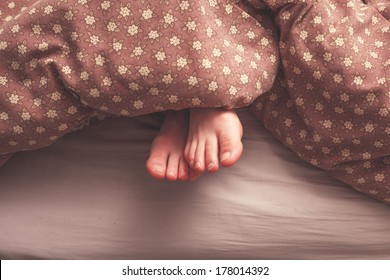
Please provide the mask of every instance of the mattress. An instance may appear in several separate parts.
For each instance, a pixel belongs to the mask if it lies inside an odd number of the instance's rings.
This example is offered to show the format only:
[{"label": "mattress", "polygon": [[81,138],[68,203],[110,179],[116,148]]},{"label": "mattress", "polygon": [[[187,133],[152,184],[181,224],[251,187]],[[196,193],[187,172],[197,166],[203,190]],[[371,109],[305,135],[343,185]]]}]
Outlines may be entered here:
[{"label": "mattress", "polygon": [[116,118],[93,122],[83,129],[67,135],[51,146],[37,151],[17,153],[0,171],[0,258],[5,259],[390,259],[390,208],[352,189],[316,168],[307,164],[273,138],[251,114],[247,109],[241,109],[239,115],[244,127],[244,154],[238,163],[230,168],[224,168],[214,174],[204,174],[194,182],[180,182],[156,181],[149,176],[145,168],[149,148],[163,118],[157,114],[133,118]]}]

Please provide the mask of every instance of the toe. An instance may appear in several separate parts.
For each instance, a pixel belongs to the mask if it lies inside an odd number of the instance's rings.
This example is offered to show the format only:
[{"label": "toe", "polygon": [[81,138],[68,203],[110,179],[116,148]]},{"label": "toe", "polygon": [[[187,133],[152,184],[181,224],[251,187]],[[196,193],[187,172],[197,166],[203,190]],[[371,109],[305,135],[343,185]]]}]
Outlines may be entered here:
[{"label": "toe", "polygon": [[186,159],[189,164],[190,168],[194,168],[195,164],[195,159],[197,148],[197,141],[193,140],[188,144],[188,154],[186,155]]},{"label": "toe", "polygon": [[179,156],[175,154],[171,154],[168,159],[168,162],[165,177],[166,175],[166,179],[170,181],[175,181],[178,179],[179,167],[179,160],[180,160]]},{"label": "toe", "polygon": [[185,181],[189,179],[189,171],[188,164],[184,158],[182,157],[180,158],[178,174],[178,179],[182,181]]},{"label": "toe", "polygon": [[197,142],[197,147],[195,155],[194,168],[196,171],[201,173],[204,172],[205,168],[205,142],[201,140]]},{"label": "toe", "polygon": [[220,161],[223,166],[227,167],[231,166],[236,163],[241,156],[242,155],[243,147],[242,143],[240,139],[233,136],[225,135],[227,136],[221,136],[220,141],[219,139],[220,151]]},{"label": "toe", "polygon": [[146,163],[146,166],[149,173],[152,177],[156,179],[161,180],[165,178],[165,174],[166,172],[168,155],[163,153],[154,153],[152,152],[149,158]]},{"label": "toe", "polygon": [[205,148],[205,167],[208,172],[212,173],[217,171],[219,167],[218,164],[218,141],[216,137],[212,137],[207,140]]},{"label": "toe", "polygon": [[189,162],[190,164],[191,158],[191,152],[192,140],[188,139],[186,144],[185,147],[184,152],[184,156],[188,164]]}]

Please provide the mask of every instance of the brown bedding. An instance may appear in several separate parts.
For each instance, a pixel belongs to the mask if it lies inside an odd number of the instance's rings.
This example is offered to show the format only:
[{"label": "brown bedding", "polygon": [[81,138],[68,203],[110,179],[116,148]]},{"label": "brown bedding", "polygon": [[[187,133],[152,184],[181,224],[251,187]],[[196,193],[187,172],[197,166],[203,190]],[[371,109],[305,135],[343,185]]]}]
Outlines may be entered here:
[{"label": "brown bedding", "polygon": [[171,109],[181,109],[193,107],[216,107],[236,108],[251,104],[256,115],[276,137],[307,161],[323,169],[356,189],[384,202],[389,202],[390,188],[389,157],[390,153],[389,100],[389,1],[298,1],[231,1],[227,0],[193,1],[121,1],[67,0],[61,1],[33,0],[29,1],[4,1],[0,3],[2,22],[0,32],[0,152],[4,160],[14,152],[35,149],[48,145],[79,126],[98,112],[127,116],[132,116]]}]

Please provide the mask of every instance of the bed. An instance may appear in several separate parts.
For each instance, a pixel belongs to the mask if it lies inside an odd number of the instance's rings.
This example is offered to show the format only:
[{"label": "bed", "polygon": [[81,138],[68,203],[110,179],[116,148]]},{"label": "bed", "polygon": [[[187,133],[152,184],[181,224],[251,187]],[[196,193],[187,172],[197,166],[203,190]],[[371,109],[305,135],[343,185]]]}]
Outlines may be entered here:
[{"label": "bed", "polygon": [[270,135],[247,109],[240,109],[239,114],[244,126],[244,155],[233,168],[225,168],[213,175],[205,174],[194,182],[178,183],[153,180],[147,173],[145,166],[149,147],[161,124],[162,116],[157,114],[133,118],[116,118],[93,122],[83,129],[67,135],[49,147],[35,151],[16,154],[0,171],[0,259],[390,259],[390,214],[389,207],[362,194],[329,176],[320,170],[304,162]]}]

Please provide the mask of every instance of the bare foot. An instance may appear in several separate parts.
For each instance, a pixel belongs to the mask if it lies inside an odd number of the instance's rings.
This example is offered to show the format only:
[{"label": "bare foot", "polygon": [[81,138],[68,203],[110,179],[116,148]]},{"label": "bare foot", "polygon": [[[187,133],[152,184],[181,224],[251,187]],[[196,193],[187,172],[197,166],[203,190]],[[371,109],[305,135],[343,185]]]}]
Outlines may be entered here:
[{"label": "bare foot", "polygon": [[219,168],[219,161],[222,166],[228,167],[231,166],[237,162],[241,155],[243,150],[243,146],[241,141],[243,130],[241,123],[236,113],[232,110],[218,109],[205,109],[197,108],[195,109],[190,109],[190,122],[187,143],[185,149],[185,157],[189,164],[190,168],[196,170],[199,174],[206,170],[209,172],[216,172]]},{"label": "bare foot", "polygon": [[188,164],[185,159],[184,154],[184,149],[186,142],[188,131],[188,112],[184,110],[179,111],[170,111],[166,112],[166,116],[163,124],[159,132],[152,143],[149,157],[146,163],[147,169],[151,176],[160,180],[165,178],[171,181],[181,180],[183,181],[189,179],[190,173]]}]

